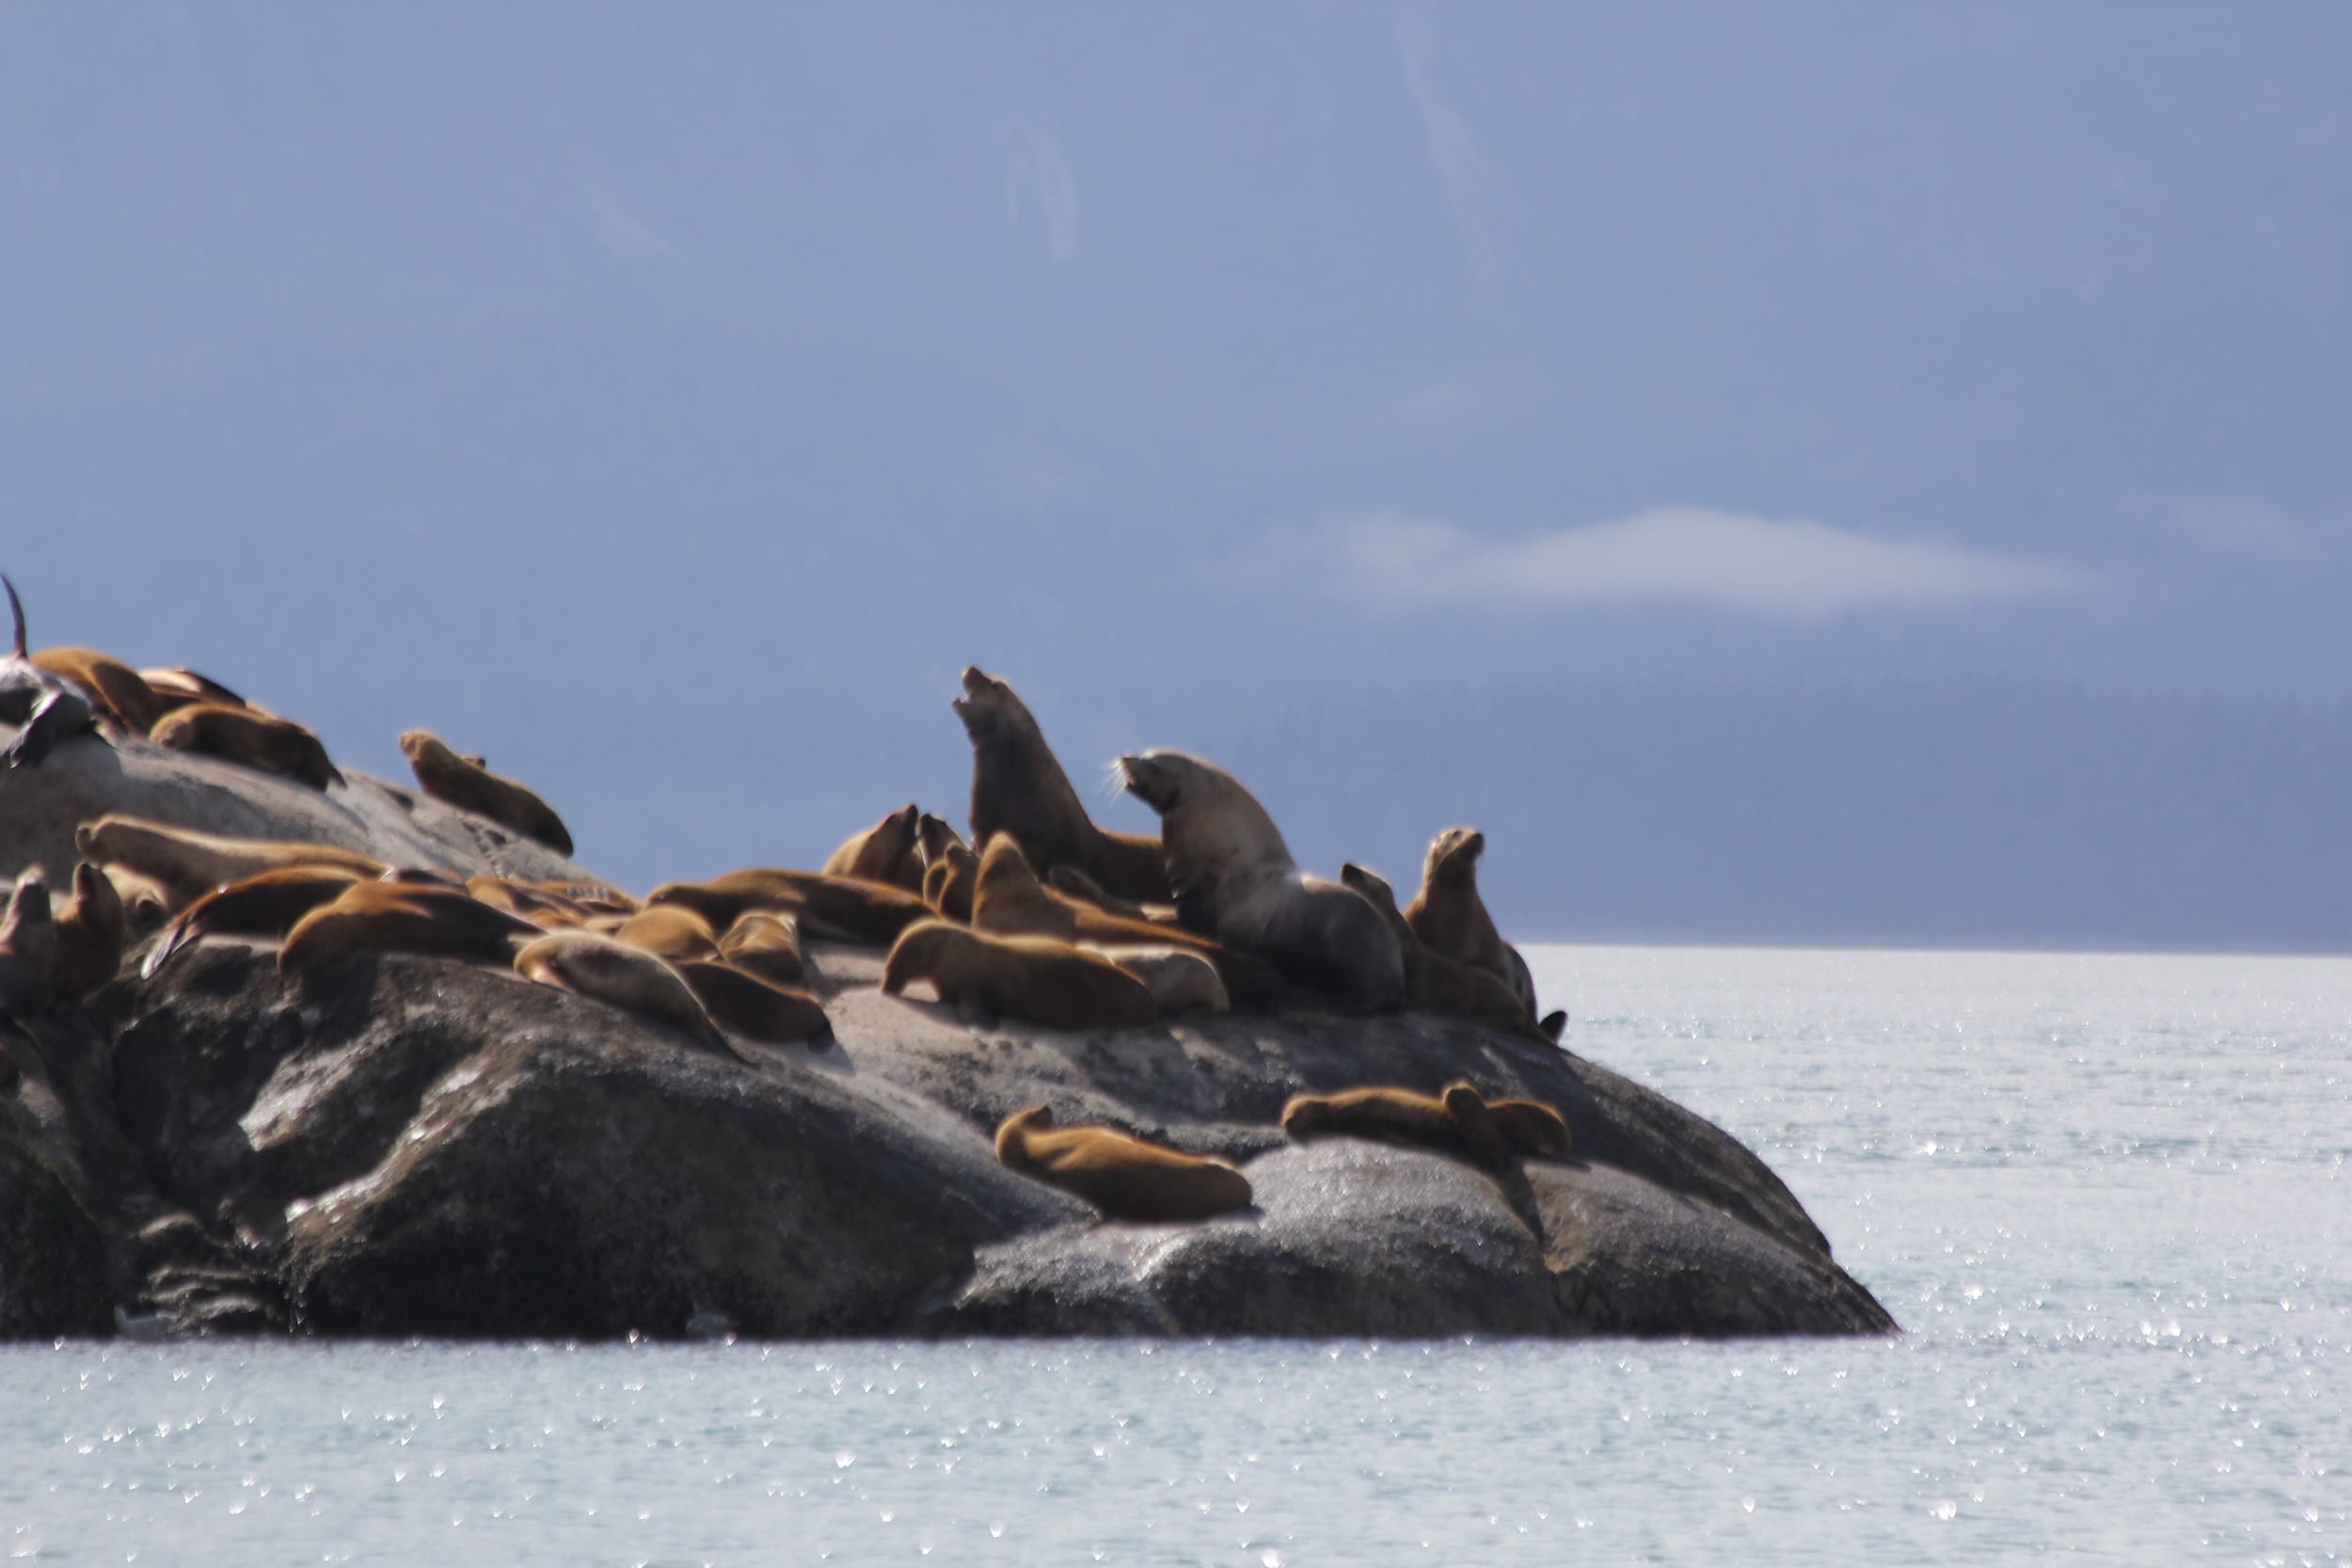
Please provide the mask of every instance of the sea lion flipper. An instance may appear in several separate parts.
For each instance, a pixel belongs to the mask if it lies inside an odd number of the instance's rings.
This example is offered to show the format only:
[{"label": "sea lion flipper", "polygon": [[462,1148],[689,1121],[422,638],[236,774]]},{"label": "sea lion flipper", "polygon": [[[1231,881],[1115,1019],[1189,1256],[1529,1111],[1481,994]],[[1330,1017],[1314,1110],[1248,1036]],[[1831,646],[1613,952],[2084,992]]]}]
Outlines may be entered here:
[{"label": "sea lion flipper", "polygon": [[0,585],[4,585],[10,604],[14,626],[14,657],[21,660],[29,657],[25,620],[20,598],[10,579],[0,573]]}]

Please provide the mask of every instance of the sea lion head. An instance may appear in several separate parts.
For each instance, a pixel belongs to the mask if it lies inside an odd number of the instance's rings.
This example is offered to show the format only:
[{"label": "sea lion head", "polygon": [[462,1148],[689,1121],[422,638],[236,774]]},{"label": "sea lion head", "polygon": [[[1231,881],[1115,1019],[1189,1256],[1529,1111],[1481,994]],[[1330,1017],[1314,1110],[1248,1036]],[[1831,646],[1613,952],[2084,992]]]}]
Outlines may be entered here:
[{"label": "sea lion head", "polygon": [[15,881],[8,911],[8,917],[15,921],[47,922],[52,916],[52,898],[45,873],[40,866],[32,866],[23,872]]},{"label": "sea lion head", "polygon": [[431,766],[436,763],[447,764],[455,760],[454,752],[437,736],[425,729],[410,729],[400,734],[398,744],[403,753],[414,765]]},{"label": "sea lion head", "polygon": [[1036,729],[1034,719],[1009,683],[988,674],[975,666],[967,666],[961,674],[963,695],[951,700],[951,706],[965,727],[968,736],[976,740],[1009,731]]},{"label": "sea lion head", "polygon": [[1485,847],[1484,833],[1469,827],[1452,827],[1441,832],[1431,842],[1425,862],[1424,880],[1432,885],[1446,882],[1463,884],[1472,881]]},{"label": "sea lion head", "polygon": [[1294,864],[1286,842],[1260,802],[1230,773],[1200,758],[1174,751],[1156,749],[1119,758],[1113,767],[1127,789],[1162,817],[1162,842],[1172,883],[1177,889],[1199,888],[1228,876]]}]

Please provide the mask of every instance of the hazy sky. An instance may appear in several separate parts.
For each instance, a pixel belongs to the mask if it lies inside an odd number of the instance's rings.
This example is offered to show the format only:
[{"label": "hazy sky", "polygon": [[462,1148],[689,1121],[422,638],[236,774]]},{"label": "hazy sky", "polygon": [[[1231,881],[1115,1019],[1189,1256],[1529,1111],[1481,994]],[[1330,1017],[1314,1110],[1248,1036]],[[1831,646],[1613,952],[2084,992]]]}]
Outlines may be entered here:
[{"label": "hazy sky", "polygon": [[64,6],[0,8],[0,553],[26,595],[36,638],[200,667],[321,729],[339,758],[399,774],[394,735],[420,722],[540,785],[572,818],[586,859],[633,881],[814,852],[903,799],[959,803],[967,752],[946,703],[967,660],[1011,675],[1079,772],[1141,743],[1209,747],[1295,712],[1375,695],[1597,679],[1792,680],[1976,672],[2147,689],[2343,697],[2352,673],[2352,9],[2341,5],[1405,7],[1331,4],[1108,7]]}]

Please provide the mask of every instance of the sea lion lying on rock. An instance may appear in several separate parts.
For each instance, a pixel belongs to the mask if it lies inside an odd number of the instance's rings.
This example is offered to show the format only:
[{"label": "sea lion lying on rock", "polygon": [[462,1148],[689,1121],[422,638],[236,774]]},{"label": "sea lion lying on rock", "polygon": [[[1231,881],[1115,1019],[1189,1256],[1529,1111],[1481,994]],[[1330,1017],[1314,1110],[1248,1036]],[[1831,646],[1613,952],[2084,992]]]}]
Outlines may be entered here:
[{"label": "sea lion lying on rock", "polygon": [[627,917],[612,933],[620,940],[668,959],[717,959],[720,956],[719,939],[710,921],[683,904],[660,904]]},{"label": "sea lion lying on rock", "polygon": [[1436,1148],[1485,1165],[1500,1167],[1520,1157],[1557,1157],[1566,1154],[1573,1144],[1564,1119],[1550,1107],[1527,1100],[1486,1101],[1471,1084],[1456,1081],[1437,1097],[1391,1085],[1368,1086],[1331,1094],[1295,1096],[1285,1105],[1280,1121],[1287,1135],[1301,1141],[1319,1136],[1356,1136]]},{"label": "sea lion lying on rock", "polygon": [[516,781],[489,771],[479,759],[460,755],[429,730],[412,729],[400,735],[399,743],[423,793],[433,799],[488,819],[569,857],[574,849],[573,838],[559,815],[536,793]]},{"label": "sea lion lying on rock", "polygon": [[589,931],[568,930],[539,935],[515,948],[514,970],[525,978],[594,998],[674,1027],[713,1051],[740,1059],[684,976],[663,958],[632,944]]},{"label": "sea lion lying on rock", "polygon": [[1113,1219],[1151,1222],[1197,1221],[1248,1207],[1254,1199],[1249,1182],[1240,1171],[1225,1162],[1186,1153],[1100,1125],[1057,1129],[1050,1108],[1041,1104],[1011,1115],[999,1126],[995,1137],[996,1156],[1005,1166],[1076,1195]]},{"label": "sea lion lying on rock", "polygon": [[1174,945],[1152,946],[1082,941],[1074,944],[1081,951],[1105,958],[1145,985],[1163,1018],[1187,1013],[1227,1014],[1232,1010],[1232,999],[1214,961],[1196,949]]},{"label": "sea lion lying on rock", "polygon": [[262,871],[214,890],[191,902],[170,924],[141,963],[141,977],[152,977],[185,945],[204,936],[232,936],[283,940],[296,924],[314,910],[333,901],[364,878],[349,867],[331,865],[293,865]]},{"label": "sea lion lying on rock", "polygon": [[119,814],[109,814],[75,829],[75,847],[82,857],[106,867],[120,865],[164,885],[183,901],[260,872],[292,865],[326,865],[345,868],[363,878],[378,878],[391,868],[383,861],[364,853],[311,842],[248,839],[214,834]]},{"label": "sea lion lying on rock", "polygon": [[783,1044],[797,1043],[829,1037],[832,1026],[820,1002],[807,991],[778,986],[728,961],[687,958],[673,961],[675,968],[715,1021],[726,1029],[762,1042]]},{"label": "sea lion lying on rock", "polygon": [[912,926],[896,941],[886,958],[881,990],[897,995],[914,980],[930,980],[942,1003],[1064,1029],[1097,1029],[1147,1026],[1157,1020],[1157,1008],[1147,986],[1107,959],[1046,937],[994,937],[934,918]]},{"label": "sea lion lying on rock", "polygon": [[151,742],[168,749],[199,753],[290,778],[321,791],[344,782],[316,734],[304,725],[249,708],[215,704],[193,704],[176,708],[158,721],[148,735]]},{"label": "sea lion lying on rock", "polygon": [[887,946],[908,927],[933,914],[918,895],[888,884],[788,869],[749,867],[701,883],[675,882],[657,887],[645,901],[650,905],[681,904],[701,913],[715,928],[723,929],[748,910],[761,909],[796,915],[804,933]]},{"label": "sea lion lying on rock", "polygon": [[1062,864],[1073,864],[1117,896],[1161,901],[1169,896],[1160,841],[1152,836],[1106,832],[1094,825],[1030,712],[1009,684],[968,666],[961,677],[965,693],[950,702],[975,749],[971,818],[974,845],[984,846],[999,832],[1009,834],[1042,875]]},{"label": "sea lion lying on rock", "polygon": [[1216,938],[1227,947],[1264,958],[1288,980],[1348,1006],[1373,1010],[1400,1009],[1406,1001],[1404,961],[1397,939],[1378,911],[1357,892],[1300,870],[1268,814],[1237,780],[1214,765],[1181,752],[1157,750],[1118,759],[1127,788],[1161,816],[1164,855],[1184,925]]},{"label": "sea lion lying on rock", "polygon": [[146,736],[154,722],[174,705],[158,697],[135,669],[99,651],[75,645],[46,648],[29,656],[32,664],[78,687],[97,712],[131,734]]},{"label": "sea lion lying on rock", "polygon": [[358,881],[294,923],[281,945],[277,965],[282,973],[297,973],[350,952],[362,950],[456,956],[509,963],[518,943],[538,939],[544,933],[526,920],[483,903],[461,891],[382,881]]},{"label": "sea lion lying on rock", "polygon": [[807,963],[797,923],[790,915],[756,910],[744,912],[729,926],[720,942],[721,957],[728,963],[779,986],[798,989],[807,978]]}]

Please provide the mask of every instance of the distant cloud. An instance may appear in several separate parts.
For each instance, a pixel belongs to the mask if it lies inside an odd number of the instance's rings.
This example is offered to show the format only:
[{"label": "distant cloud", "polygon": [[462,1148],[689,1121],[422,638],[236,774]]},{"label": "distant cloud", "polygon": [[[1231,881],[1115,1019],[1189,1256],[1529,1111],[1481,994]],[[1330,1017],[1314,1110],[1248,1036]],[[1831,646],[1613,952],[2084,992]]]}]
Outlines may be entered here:
[{"label": "distant cloud", "polygon": [[1467,603],[1531,608],[1618,603],[1695,603],[1789,618],[1814,618],[1873,608],[1948,606],[2063,593],[2086,586],[2079,575],[2055,564],[1952,545],[1880,539],[1810,520],[1780,520],[1705,509],[1669,507],[1625,518],[1506,541],[1483,540],[1450,522],[1384,511],[1336,517],[1320,529],[1281,542],[1288,564],[1311,571],[1347,595],[1400,608]]},{"label": "distant cloud", "polygon": [[641,260],[660,256],[683,261],[683,255],[670,241],[624,207],[609,190],[591,183],[583,191],[591,208],[596,237],[608,250],[628,260]]},{"label": "distant cloud", "polygon": [[1008,147],[1005,177],[1007,217],[1018,222],[1024,191],[1035,197],[1044,221],[1049,253],[1057,262],[1068,263],[1077,253],[1079,207],[1074,179],[1055,137],[1025,121],[1008,121],[999,130]]},{"label": "distant cloud", "polygon": [[1434,38],[1426,8],[1401,0],[1392,11],[1393,29],[1408,92],[1421,116],[1431,160],[1444,184],[1457,222],[1470,246],[1472,270],[1481,283],[1492,283],[1498,268],[1497,223],[1512,198],[1507,182],[1482,158],[1466,119],[1438,98],[1428,71]]}]

